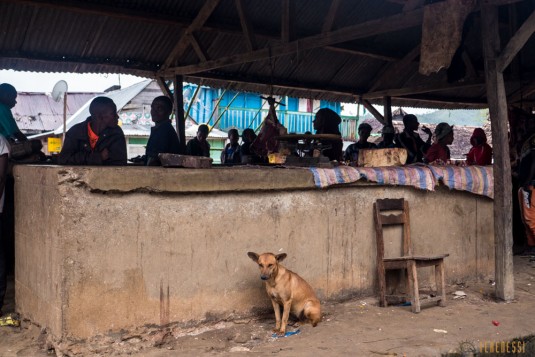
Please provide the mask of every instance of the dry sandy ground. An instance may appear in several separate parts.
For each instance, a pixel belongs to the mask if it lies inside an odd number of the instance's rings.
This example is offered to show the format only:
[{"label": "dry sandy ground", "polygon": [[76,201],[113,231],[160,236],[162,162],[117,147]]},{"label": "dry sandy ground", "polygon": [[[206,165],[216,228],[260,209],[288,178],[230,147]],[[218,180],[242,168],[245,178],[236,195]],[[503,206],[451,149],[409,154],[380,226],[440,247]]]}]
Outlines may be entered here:
[{"label": "dry sandy ground", "polygon": [[[375,298],[354,299],[349,301],[323,304],[325,315],[323,321],[315,329],[308,325],[301,326],[299,334],[283,338],[273,338],[271,331],[275,322],[271,315],[261,318],[217,322],[189,327],[171,326],[162,330],[156,327],[144,327],[134,331],[125,331],[78,342],[54,342],[38,327],[24,320],[21,328],[0,327],[0,356],[123,356],[127,355],[155,357],[174,356],[242,355],[268,356],[438,356],[450,352],[460,352],[461,345],[464,341],[478,349],[484,342],[490,351],[490,343],[535,334],[535,263],[526,258],[515,257],[515,278],[516,300],[509,304],[497,302],[492,298],[494,287],[488,282],[448,286],[448,298],[452,297],[452,292],[462,289],[467,295],[464,299],[448,300],[448,307],[432,307],[423,309],[420,314],[412,314],[409,307],[378,308]],[[527,351],[519,356],[535,356],[535,343],[527,345]]]}]

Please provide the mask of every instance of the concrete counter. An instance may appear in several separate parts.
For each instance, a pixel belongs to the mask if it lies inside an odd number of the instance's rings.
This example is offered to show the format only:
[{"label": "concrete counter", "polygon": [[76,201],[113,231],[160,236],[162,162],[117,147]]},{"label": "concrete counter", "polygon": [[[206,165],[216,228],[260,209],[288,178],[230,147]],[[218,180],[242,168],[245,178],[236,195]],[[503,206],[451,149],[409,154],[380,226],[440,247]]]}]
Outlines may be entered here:
[{"label": "concrete counter", "polygon": [[263,168],[219,168],[199,170],[132,167],[71,167],[22,165],[15,167],[16,243],[16,307],[23,315],[44,326],[57,336],[87,337],[104,332],[148,324],[165,324],[251,314],[256,310],[270,307],[255,264],[247,257],[246,252],[284,251],[289,254],[284,264],[304,277],[315,289],[321,299],[340,299],[354,295],[375,295],[375,235],[373,226],[372,203],[379,198],[406,198],[410,203],[413,249],[416,254],[451,253],[446,260],[446,279],[450,281],[486,278],[494,274],[493,202],[487,198],[467,193],[440,189],[434,192],[419,191],[413,188],[357,184],[320,190],[315,188],[312,175],[308,170]]}]

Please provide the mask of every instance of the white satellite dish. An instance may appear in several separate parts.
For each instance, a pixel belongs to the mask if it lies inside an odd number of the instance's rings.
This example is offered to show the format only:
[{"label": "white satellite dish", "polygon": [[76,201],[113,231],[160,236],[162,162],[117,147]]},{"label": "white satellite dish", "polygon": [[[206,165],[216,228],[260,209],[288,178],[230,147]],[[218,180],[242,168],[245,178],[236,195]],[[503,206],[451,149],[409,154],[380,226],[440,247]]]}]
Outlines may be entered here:
[{"label": "white satellite dish", "polygon": [[68,86],[66,81],[62,80],[59,80],[54,86],[51,95],[54,101],[59,102],[62,98],[64,103],[63,108],[63,142],[65,141],[66,129],[66,123],[67,101],[67,94]]},{"label": "white satellite dish", "polygon": [[54,101],[59,102],[64,96],[68,89],[67,81],[61,80],[54,85],[51,95]]}]

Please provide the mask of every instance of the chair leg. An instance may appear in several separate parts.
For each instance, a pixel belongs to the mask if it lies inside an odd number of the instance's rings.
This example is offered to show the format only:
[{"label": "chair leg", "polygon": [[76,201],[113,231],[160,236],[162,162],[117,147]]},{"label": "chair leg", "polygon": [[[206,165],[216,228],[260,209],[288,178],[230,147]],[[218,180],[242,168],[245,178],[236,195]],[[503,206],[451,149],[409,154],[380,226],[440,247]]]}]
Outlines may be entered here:
[{"label": "chair leg", "polygon": [[420,307],[419,291],[419,287],[417,275],[416,262],[412,261],[408,261],[408,268],[409,284],[411,291],[411,309],[413,313],[419,313],[421,308]]},{"label": "chair leg", "polygon": [[442,259],[436,266],[435,264],[435,278],[437,289],[437,295],[441,296],[441,300],[438,303],[439,306],[444,307],[446,306],[446,293],[445,284],[444,263]]},{"label": "chair leg", "polygon": [[378,276],[379,282],[378,280],[379,286],[379,304],[382,308],[387,306],[386,295],[386,279],[385,275],[386,273],[384,267],[385,266],[379,266],[378,269]]}]

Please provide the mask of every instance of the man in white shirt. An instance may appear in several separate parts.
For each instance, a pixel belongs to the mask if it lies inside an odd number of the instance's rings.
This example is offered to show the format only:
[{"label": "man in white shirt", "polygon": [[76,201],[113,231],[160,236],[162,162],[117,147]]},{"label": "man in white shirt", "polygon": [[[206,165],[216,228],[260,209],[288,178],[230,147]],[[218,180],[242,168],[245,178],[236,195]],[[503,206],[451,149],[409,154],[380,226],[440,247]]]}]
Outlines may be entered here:
[{"label": "man in white shirt", "polygon": [[0,316],[2,316],[2,310],[7,283],[7,260],[5,243],[2,238],[1,231],[2,213],[3,211],[5,191],[5,185],[7,177],[9,150],[10,150],[8,142],[4,137],[0,135]]}]

